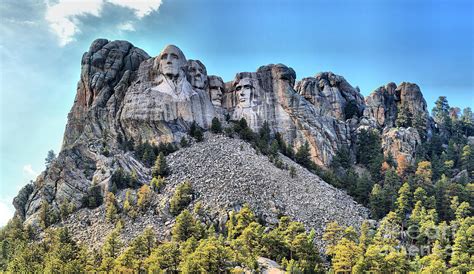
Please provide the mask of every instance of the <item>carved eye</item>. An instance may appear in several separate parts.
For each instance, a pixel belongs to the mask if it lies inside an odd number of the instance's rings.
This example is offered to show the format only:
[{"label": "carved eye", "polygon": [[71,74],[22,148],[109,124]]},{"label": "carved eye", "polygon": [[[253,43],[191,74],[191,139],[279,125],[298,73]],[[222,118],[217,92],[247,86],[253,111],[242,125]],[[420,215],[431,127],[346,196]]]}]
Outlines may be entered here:
[{"label": "carved eye", "polygon": [[236,89],[236,91],[240,91],[242,88],[242,86],[237,86]]},{"label": "carved eye", "polygon": [[244,85],[244,88],[246,89],[250,89],[253,87],[250,85]]},{"label": "carved eye", "polygon": [[178,59],[178,55],[177,55],[173,53],[172,52],[171,57],[174,59]]},{"label": "carved eye", "polygon": [[164,54],[161,56],[161,60],[163,60],[167,59],[168,54],[164,53],[166,54]]}]

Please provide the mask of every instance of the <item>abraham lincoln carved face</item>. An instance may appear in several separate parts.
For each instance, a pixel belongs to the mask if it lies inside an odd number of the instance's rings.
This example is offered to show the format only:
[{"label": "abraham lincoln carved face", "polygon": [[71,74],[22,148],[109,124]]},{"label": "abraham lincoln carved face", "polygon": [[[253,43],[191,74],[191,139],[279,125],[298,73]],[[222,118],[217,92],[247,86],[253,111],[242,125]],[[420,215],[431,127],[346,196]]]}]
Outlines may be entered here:
[{"label": "abraham lincoln carved face", "polygon": [[253,93],[255,92],[255,88],[250,78],[244,78],[239,81],[235,87],[238,97],[238,101],[239,101],[238,105],[243,108],[247,108],[252,106],[252,101],[251,101]]}]

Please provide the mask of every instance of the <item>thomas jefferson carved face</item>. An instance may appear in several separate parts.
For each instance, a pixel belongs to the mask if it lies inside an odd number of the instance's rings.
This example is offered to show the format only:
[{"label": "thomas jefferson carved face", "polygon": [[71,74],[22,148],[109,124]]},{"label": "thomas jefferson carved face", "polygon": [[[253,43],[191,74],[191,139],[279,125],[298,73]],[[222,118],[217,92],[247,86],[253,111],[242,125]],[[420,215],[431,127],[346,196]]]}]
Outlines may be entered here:
[{"label": "thomas jefferson carved face", "polygon": [[168,45],[170,46],[166,46],[159,56],[159,68],[160,72],[169,78],[175,78],[179,76],[180,70],[184,66],[186,61],[183,54],[180,49],[172,45]]},{"label": "thomas jefferson carved face", "polygon": [[197,89],[205,89],[207,82],[207,74],[206,69],[203,64],[197,61],[191,59],[188,69],[190,76],[190,82],[193,87]]},{"label": "thomas jefferson carved face", "polygon": [[219,77],[211,76],[209,78],[209,88],[210,98],[214,106],[219,106],[219,108],[222,104],[222,98],[224,90],[224,85],[223,81]]},{"label": "thomas jefferson carved face", "polygon": [[250,78],[244,78],[240,80],[236,86],[236,91],[238,95],[239,102],[239,106],[246,108],[251,107],[251,96],[254,91],[254,87]]}]

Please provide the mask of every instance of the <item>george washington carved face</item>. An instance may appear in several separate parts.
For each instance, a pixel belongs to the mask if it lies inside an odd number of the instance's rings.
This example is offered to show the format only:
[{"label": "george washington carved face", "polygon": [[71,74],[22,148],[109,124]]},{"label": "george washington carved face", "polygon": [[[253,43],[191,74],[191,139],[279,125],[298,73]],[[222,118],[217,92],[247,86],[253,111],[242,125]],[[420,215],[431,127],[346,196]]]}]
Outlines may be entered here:
[{"label": "george washington carved face", "polygon": [[238,105],[243,108],[247,108],[252,106],[251,100],[252,96],[255,91],[255,88],[250,78],[242,78],[237,84],[235,88],[236,91],[238,95],[238,101],[239,101]]},{"label": "george washington carved face", "polygon": [[185,66],[186,62],[184,55],[179,48],[173,45],[167,45],[163,50],[158,57],[158,61],[159,63],[158,68],[159,72],[166,76],[168,78],[176,78],[180,75],[180,70]]}]

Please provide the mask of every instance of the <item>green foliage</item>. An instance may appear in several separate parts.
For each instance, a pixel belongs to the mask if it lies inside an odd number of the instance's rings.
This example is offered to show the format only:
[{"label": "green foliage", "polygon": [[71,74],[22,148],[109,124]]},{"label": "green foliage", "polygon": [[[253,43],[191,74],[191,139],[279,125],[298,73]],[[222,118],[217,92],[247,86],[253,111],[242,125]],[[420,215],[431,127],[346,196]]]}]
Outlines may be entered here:
[{"label": "green foliage", "polygon": [[192,186],[190,182],[185,182],[179,185],[178,185],[170,201],[170,213],[174,215],[177,215],[192,201],[194,192],[193,191]]},{"label": "green foliage", "polygon": [[117,215],[118,213],[117,204],[115,196],[112,192],[108,192],[106,195],[105,206],[106,204],[106,220],[110,222],[115,223],[118,217]]},{"label": "green foliage", "polygon": [[189,135],[194,138],[195,138],[197,142],[199,142],[203,141],[203,132],[200,126],[194,121],[193,122],[190,127],[189,131]]},{"label": "green foliage", "polygon": [[127,190],[126,192],[125,199],[123,205],[123,212],[128,216],[133,219],[135,219],[136,218],[138,214],[135,202],[132,196],[132,194],[130,190]]},{"label": "green foliage", "polygon": [[305,167],[310,170],[315,170],[316,168],[315,164],[314,163],[311,159],[311,157],[309,143],[306,141],[303,145],[299,147],[295,155],[295,161],[304,167]]},{"label": "green foliage", "polygon": [[163,152],[160,152],[158,156],[155,161],[155,163],[152,169],[152,176],[155,177],[160,177],[158,176],[166,177],[168,174],[169,176],[169,168],[167,164],[165,156]]},{"label": "green foliage", "polygon": [[175,273],[178,271],[178,267],[180,262],[180,257],[181,253],[177,242],[166,242],[161,244],[154,249],[149,257],[145,261],[145,266],[149,273],[161,273],[159,272]]},{"label": "green foliage", "polygon": [[137,193],[137,205],[140,210],[145,211],[150,205],[152,196],[152,192],[150,187],[147,185],[145,184],[141,186]]},{"label": "green foliage", "polygon": [[449,117],[449,106],[448,101],[445,96],[440,96],[435,103],[435,107],[432,110],[432,115],[435,121],[435,122],[444,127],[448,126],[449,122],[451,121]]},{"label": "green foliage", "polygon": [[187,147],[189,146],[189,142],[185,136],[183,136],[180,141],[180,145],[182,148]]},{"label": "green foliage", "polygon": [[368,168],[371,174],[373,179],[380,179],[380,171],[381,165],[383,161],[383,155],[381,151],[381,141],[378,132],[371,130],[361,130],[357,137],[356,151],[357,151],[356,155],[357,163],[364,165]]},{"label": "green foliage", "polygon": [[337,151],[335,156],[334,156],[332,161],[331,166],[334,169],[340,168],[349,169],[353,163],[350,150],[345,146],[343,146]]},{"label": "green foliage", "polygon": [[412,125],[412,114],[408,108],[407,105],[403,104],[402,104],[400,108],[398,110],[397,117],[395,122],[397,127],[405,127],[405,128],[413,126]]},{"label": "green foliage", "polygon": [[194,239],[198,239],[202,238],[204,229],[200,223],[195,219],[187,209],[184,209],[176,218],[176,222],[172,230],[172,236],[173,240],[179,242],[185,242],[188,238],[193,237]]},{"label": "green foliage", "polygon": [[103,203],[103,199],[101,187],[98,184],[94,183],[93,184],[90,188],[89,186],[88,192],[83,196],[82,202],[83,206],[90,208],[95,208],[99,206]]},{"label": "green foliage", "polygon": [[151,167],[154,163],[158,154],[162,153],[166,156],[174,152],[178,149],[174,144],[170,143],[162,142],[158,145],[150,144],[147,140],[146,142],[137,144],[135,148],[135,156],[144,163],[147,167]]},{"label": "green foliage", "polygon": [[185,273],[223,273],[227,272],[231,269],[231,265],[228,264],[229,256],[230,251],[225,246],[222,238],[210,237],[201,241],[196,250],[187,256],[180,265],[180,270]]},{"label": "green foliage", "polygon": [[216,134],[221,133],[222,133],[222,127],[221,123],[217,117],[214,117],[212,120],[211,127],[211,131]]},{"label": "green foliage", "polygon": [[350,119],[354,117],[358,118],[360,115],[359,108],[358,110],[357,103],[354,101],[350,101],[345,105],[344,110],[345,119]]},{"label": "green foliage", "polygon": [[228,239],[234,239],[238,237],[249,224],[255,221],[256,221],[254,214],[250,208],[248,204],[245,204],[239,212],[235,213],[232,212],[229,217],[229,219],[226,224],[227,229]]},{"label": "green foliage", "polygon": [[47,168],[51,165],[56,158],[56,155],[53,150],[49,150],[47,154],[47,157],[45,159],[45,164]]},{"label": "green foliage", "polygon": [[111,177],[111,184],[115,186],[117,189],[132,188],[136,188],[139,184],[136,173],[134,171],[131,173],[126,172],[121,168],[117,168],[114,172]]},{"label": "green foliage", "polygon": [[296,169],[294,166],[291,166],[289,170],[290,176],[291,178],[295,178],[297,176]]},{"label": "green foliage", "polygon": [[157,193],[159,193],[163,190],[166,185],[166,183],[165,178],[164,178],[160,176],[156,177],[153,177],[150,183],[151,188]]}]

